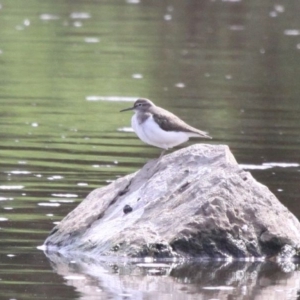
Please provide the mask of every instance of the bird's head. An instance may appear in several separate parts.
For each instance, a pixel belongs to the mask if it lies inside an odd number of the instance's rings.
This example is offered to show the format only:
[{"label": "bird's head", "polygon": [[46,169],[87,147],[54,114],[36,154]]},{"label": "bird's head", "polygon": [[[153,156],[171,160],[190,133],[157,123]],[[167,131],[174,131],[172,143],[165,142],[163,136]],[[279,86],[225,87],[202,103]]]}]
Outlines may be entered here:
[{"label": "bird's head", "polygon": [[151,107],[155,106],[153,102],[147,99],[141,98],[137,100],[136,100],[133,106],[134,107],[127,108],[120,111],[121,112],[131,110],[133,110],[137,112],[144,112],[148,110]]}]

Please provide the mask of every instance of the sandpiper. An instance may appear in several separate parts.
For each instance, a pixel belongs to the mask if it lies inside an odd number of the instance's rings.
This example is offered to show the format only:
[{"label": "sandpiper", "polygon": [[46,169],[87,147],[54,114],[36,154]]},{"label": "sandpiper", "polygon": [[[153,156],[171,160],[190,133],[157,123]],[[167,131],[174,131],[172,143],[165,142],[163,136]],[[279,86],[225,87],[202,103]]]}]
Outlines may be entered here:
[{"label": "sandpiper", "polygon": [[142,98],[135,101],[133,107],[121,110],[121,112],[130,110],[134,110],[135,114],[132,116],[131,123],[132,127],[139,138],[146,143],[163,149],[160,158],[164,153],[165,151],[189,140],[190,137],[206,138],[211,139],[211,137],[204,132],[197,129],[187,124],[177,116],[162,108],[157,106],[152,101]]}]

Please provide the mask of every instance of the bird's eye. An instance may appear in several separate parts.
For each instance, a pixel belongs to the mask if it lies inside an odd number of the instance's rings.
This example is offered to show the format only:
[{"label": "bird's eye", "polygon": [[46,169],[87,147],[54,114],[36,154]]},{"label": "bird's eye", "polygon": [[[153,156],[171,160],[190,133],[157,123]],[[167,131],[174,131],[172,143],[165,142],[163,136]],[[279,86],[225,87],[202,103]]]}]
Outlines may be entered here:
[{"label": "bird's eye", "polygon": [[142,103],[139,103],[138,106],[142,106]]}]

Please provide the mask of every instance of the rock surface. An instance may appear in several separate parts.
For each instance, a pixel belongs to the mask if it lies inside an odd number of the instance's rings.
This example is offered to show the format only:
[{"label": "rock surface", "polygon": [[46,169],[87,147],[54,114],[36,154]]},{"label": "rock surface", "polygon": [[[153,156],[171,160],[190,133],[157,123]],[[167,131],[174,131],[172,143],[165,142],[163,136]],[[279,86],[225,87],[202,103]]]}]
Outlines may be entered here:
[{"label": "rock surface", "polygon": [[95,190],[54,228],[45,242],[47,251],[81,253],[91,256],[114,256],[141,257],[150,256],[160,258],[178,257],[222,258],[266,257],[277,256],[283,257],[296,255],[300,244],[300,223],[292,213],[277,200],[267,187],[257,182],[250,173],[241,169],[227,146],[197,144],[180,150],[148,163],[139,171],[119,179],[107,186]]}]

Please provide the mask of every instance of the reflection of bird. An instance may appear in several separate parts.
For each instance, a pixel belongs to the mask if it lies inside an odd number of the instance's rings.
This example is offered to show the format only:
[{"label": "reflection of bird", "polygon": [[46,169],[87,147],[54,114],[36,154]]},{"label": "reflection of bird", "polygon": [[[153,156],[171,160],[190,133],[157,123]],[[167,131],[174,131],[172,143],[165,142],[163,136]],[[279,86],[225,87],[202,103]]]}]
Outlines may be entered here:
[{"label": "reflection of bird", "polygon": [[136,112],[132,117],[131,124],[138,137],[144,142],[151,145],[164,149],[161,155],[162,156],[165,151],[189,140],[190,137],[206,138],[211,139],[206,133],[195,128],[187,124],[177,116],[162,108],[157,106],[151,101],[147,99],[139,99],[134,103],[133,107],[121,110],[121,112],[130,110],[134,110]]}]

